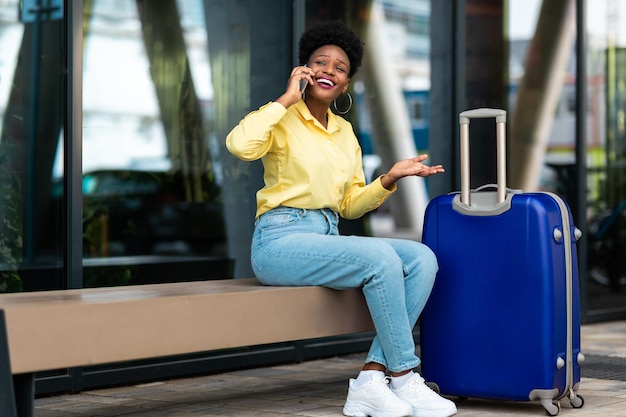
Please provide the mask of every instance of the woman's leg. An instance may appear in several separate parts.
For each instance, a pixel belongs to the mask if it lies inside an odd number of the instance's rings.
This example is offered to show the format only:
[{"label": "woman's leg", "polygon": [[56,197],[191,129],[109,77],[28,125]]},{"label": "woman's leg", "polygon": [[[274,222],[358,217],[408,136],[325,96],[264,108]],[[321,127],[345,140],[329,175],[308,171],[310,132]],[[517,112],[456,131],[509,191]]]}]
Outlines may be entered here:
[{"label": "woman's leg", "polygon": [[[402,261],[403,265],[404,282],[405,290],[405,300],[410,325],[413,329],[430,295],[438,268],[437,260],[433,252],[426,246],[418,242],[399,239],[383,239],[393,247],[395,251]],[[379,362],[383,351],[380,343],[377,337],[373,341],[367,357],[366,362]]]},{"label": "woman's leg", "polygon": [[[338,289],[362,287],[378,335],[367,359],[381,364],[396,373],[415,368],[419,363],[415,350],[412,330],[432,286],[433,277],[429,276],[422,280],[420,275],[433,275],[432,254],[416,242],[403,243],[399,240],[352,236],[340,236],[336,234],[336,215],[332,212],[281,208],[265,214],[257,222],[253,239],[252,256],[253,269],[259,280],[268,285],[320,285]],[[423,256],[427,258],[426,263],[418,260]]]}]

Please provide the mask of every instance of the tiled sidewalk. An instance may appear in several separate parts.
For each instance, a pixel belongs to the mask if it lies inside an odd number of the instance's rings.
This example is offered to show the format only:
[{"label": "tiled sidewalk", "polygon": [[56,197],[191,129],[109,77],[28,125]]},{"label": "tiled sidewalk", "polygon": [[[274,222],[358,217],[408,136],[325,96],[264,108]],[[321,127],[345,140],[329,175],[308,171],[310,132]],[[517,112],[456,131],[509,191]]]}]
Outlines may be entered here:
[{"label": "tiled sidewalk", "polygon": [[[153,417],[170,416],[175,417],[222,416],[258,417],[283,416],[341,416],[347,388],[347,380],[357,374],[365,355],[350,355],[345,357],[313,361],[297,364],[262,368],[200,377],[180,379],[120,388],[87,391],[80,394],[43,398],[36,401],[35,417],[110,416]],[[573,409],[567,400],[563,400],[560,416],[604,416],[626,416],[626,321],[584,325],[582,329],[583,352],[594,359],[612,359],[615,364],[609,366],[605,379],[596,378],[601,367],[589,362],[587,370],[584,365],[580,393],[586,402],[583,408]],[[473,417],[498,416],[546,416],[539,402],[523,402],[523,403],[452,398],[457,404],[459,416]]]}]

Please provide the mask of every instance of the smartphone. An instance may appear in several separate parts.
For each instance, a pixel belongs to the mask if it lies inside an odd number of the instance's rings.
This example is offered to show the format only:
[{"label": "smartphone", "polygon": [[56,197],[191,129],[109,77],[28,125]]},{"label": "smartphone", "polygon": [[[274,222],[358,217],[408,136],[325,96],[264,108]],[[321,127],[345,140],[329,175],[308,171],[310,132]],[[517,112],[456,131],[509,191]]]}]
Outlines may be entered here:
[{"label": "smartphone", "polygon": [[[304,94],[304,92],[308,84],[308,80],[306,79],[302,79],[304,80],[300,80],[300,88],[301,94]],[[304,66],[307,67],[306,63]]]}]

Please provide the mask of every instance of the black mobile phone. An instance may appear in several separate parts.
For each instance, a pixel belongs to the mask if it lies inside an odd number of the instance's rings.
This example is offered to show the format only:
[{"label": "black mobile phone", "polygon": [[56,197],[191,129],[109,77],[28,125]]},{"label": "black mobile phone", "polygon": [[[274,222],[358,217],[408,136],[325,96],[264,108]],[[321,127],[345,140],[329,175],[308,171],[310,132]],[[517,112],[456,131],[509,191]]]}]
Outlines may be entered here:
[{"label": "black mobile phone", "polygon": [[[300,90],[302,94],[303,94],[308,84],[308,80],[306,79],[302,79],[304,80],[300,80]],[[304,66],[305,67],[307,67],[306,63]]]}]

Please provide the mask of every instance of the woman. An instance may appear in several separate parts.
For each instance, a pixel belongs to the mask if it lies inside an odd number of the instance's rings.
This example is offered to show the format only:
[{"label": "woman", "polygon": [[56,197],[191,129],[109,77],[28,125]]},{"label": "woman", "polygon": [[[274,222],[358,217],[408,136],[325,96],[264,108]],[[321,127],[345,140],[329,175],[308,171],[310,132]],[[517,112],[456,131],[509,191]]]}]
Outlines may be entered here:
[{"label": "woman", "polygon": [[357,286],[363,290],[377,332],[362,370],[356,378],[349,381],[348,395],[343,411],[346,416],[377,416],[386,417],[415,416],[446,417],[457,413],[454,403],[435,394],[413,370],[421,362],[416,355],[412,331],[431,291],[438,265],[434,255],[424,244],[408,240],[338,235],[338,216],[353,220],[380,206],[396,189],[396,181],[407,176],[427,176],[445,171],[441,165],[424,166],[425,155],[397,162],[388,172],[367,185],[364,178],[361,151],[350,123],[329,111],[332,104],[347,91],[350,79],[361,64],[363,50],[361,41],[348,27],[338,21],[319,25],[305,32],[299,41],[299,57],[301,64],[292,70],[284,94],[248,115],[229,133],[226,143],[230,152],[243,160],[263,160],[265,186],[257,194],[257,212],[251,252],[252,268],[258,279],[266,285],[318,285],[340,290]]}]

